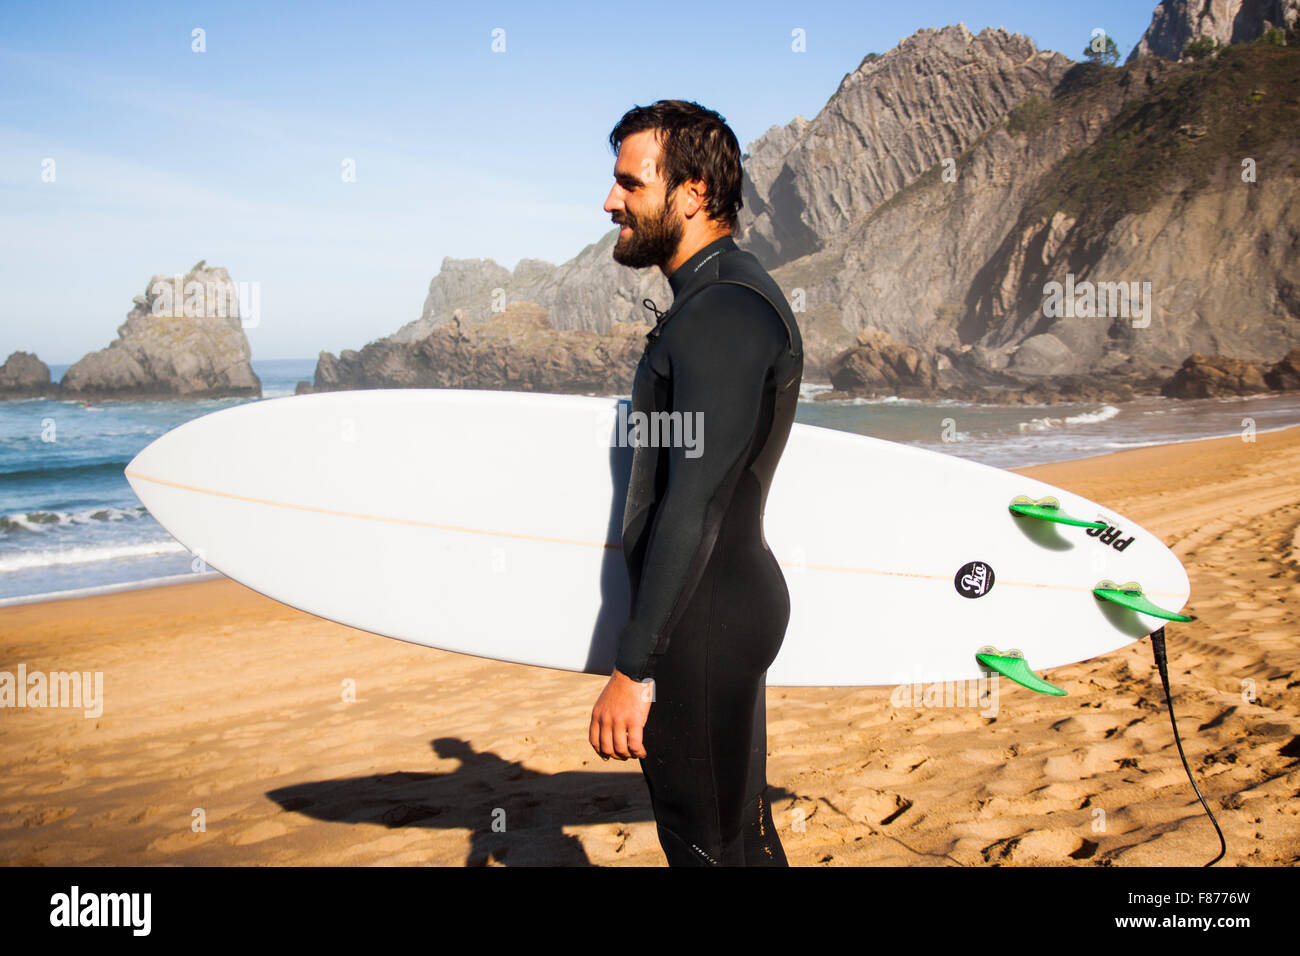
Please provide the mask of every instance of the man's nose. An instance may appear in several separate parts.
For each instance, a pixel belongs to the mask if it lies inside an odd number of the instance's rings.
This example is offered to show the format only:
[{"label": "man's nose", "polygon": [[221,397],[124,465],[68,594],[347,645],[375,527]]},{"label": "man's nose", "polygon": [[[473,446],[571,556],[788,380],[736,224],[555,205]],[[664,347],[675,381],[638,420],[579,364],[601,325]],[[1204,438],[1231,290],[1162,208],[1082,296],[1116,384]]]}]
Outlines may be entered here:
[{"label": "man's nose", "polygon": [[612,212],[623,208],[623,202],[617,195],[617,185],[611,189],[603,208],[607,212]]}]

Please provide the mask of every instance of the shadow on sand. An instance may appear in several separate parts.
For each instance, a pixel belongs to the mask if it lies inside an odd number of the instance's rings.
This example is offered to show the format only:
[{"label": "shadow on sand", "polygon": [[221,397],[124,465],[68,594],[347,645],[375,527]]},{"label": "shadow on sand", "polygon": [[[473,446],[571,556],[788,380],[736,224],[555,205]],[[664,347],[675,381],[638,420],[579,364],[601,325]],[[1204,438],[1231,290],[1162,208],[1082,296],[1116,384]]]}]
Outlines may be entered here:
[{"label": "shadow on sand", "polygon": [[[465,865],[592,865],[578,839],[564,832],[562,827],[654,820],[639,764],[628,760],[629,773],[574,771],[546,774],[486,752],[478,752],[459,738],[448,737],[432,740],[433,751],[441,758],[459,759],[460,767],[449,773],[399,772],[298,784],[269,791],[267,796],[286,810],[329,822],[381,824],[391,829],[410,827],[469,830],[472,838]],[[769,798],[774,803],[792,796],[783,789],[769,786]]]}]

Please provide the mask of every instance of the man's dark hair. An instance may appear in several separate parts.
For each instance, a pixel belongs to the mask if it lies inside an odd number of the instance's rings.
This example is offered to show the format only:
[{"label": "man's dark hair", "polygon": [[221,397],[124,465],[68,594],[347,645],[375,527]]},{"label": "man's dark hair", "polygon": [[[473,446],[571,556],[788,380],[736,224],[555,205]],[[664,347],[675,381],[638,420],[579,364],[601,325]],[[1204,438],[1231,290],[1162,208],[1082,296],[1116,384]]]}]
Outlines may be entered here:
[{"label": "man's dark hair", "polygon": [[706,212],[710,219],[724,224],[732,231],[736,231],[739,211],[742,207],[743,172],[738,141],[722,116],[693,102],[678,100],[661,100],[648,107],[635,106],[625,114],[611,132],[609,142],[616,156],[623,140],[633,134],[647,130],[657,130],[661,148],[659,174],[665,179],[665,201],[678,186],[691,179],[703,179],[707,189]]}]

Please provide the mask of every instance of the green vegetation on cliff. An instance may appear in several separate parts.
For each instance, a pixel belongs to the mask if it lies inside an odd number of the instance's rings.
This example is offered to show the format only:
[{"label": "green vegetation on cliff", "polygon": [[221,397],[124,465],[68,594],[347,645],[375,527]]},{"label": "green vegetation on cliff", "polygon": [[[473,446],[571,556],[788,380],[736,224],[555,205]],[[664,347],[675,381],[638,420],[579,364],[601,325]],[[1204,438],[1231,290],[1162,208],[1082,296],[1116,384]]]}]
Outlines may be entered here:
[{"label": "green vegetation on cliff", "polygon": [[[1145,97],[1135,98],[1112,119],[1093,143],[1071,153],[1046,176],[1026,212],[1046,218],[1058,210],[1106,229],[1123,216],[1147,210],[1161,196],[1177,190],[1198,191],[1214,184],[1241,183],[1246,160],[1253,160],[1255,176],[1278,175],[1282,163],[1287,175],[1300,175],[1296,147],[1300,142],[1300,48],[1258,42],[1227,47],[1215,56],[1170,66]],[[1105,94],[1104,87],[1114,82],[1142,82],[1147,68],[1140,60],[1121,69],[1092,68],[1103,72],[1081,85],[1085,88],[1047,104],[1028,102],[1013,110],[1006,124],[1011,132],[1039,133],[1050,127],[1058,110],[1077,109],[1076,97]]]}]

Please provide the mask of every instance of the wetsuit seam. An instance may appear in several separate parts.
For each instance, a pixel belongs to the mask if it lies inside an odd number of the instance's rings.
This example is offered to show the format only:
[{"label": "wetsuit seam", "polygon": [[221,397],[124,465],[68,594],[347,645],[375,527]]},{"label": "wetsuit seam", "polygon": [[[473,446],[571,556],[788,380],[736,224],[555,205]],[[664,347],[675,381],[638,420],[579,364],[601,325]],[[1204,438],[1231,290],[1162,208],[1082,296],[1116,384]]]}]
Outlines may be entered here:
[{"label": "wetsuit seam", "polygon": [[[707,554],[703,557],[701,567],[707,569],[718,549],[721,535],[721,524],[725,521],[734,496],[735,488],[748,465],[741,467],[729,494],[725,488],[719,488],[710,498],[705,507],[704,526],[707,527],[714,523],[713,519],[721,513],[721,518],[717,521],[718,529],[711,542],[704,542],[707,546]],[[662,655],[667,649],[672,634],[689,607],[690,601],[694,594],[683,587],[670,608],[663,627],[651,651],[652,656]],[[647,543],[647,552],[653,543],[656,529],[652,529],[650,538]],[[725,506],[721,501],[726,497]]]},{"label": "wetsuit seam", "polygon": [[[712,699],[711,688],[713,657],[713,624],[719,575],[719,570],[714,568],[710,590],[708,619],[705,632],[705,689],[703,709],[705,716],[705,738],[707,749],[709,774],[712,787],[714,829],[717,834],[719,857],[724,853],[721,812],[719,804],[719,786],[716,763],[714,757],[712,715],[708,702]],[[715,544],[725,536],[725,528],[720,528]]]}]

